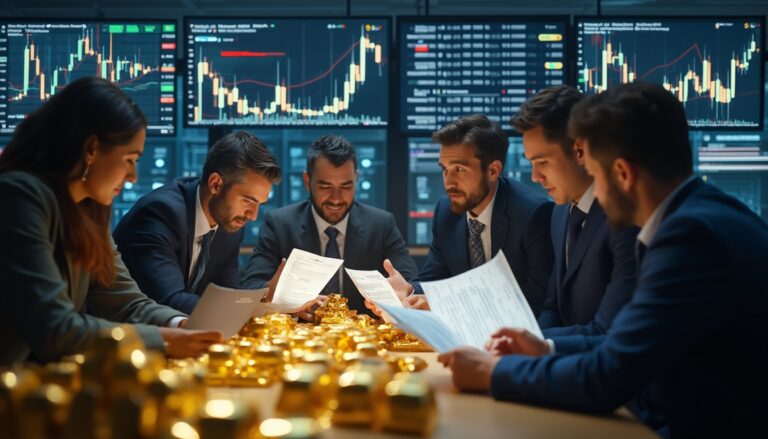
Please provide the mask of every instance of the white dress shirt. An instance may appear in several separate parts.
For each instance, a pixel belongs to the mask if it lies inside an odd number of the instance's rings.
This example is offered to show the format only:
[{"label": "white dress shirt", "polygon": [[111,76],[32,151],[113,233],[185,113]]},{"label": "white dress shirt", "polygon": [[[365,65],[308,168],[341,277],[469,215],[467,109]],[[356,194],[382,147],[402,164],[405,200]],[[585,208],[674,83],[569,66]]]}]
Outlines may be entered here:
[{"label": "white dress shirt", "polygon": [[[578,203],[575,204],[571,203],[569,215],[573,208],[577,208],[581,211],[587,216],[589,212],[595,199],[593,191],[594,189],[594,183],[592,183],[585,192],[579,199]],[[566,266],[568,263],[567,255],[569,254],[567,238],[566,240],[565,252],[566,258]],[[580,224],[583,229],[586,219]]]}]

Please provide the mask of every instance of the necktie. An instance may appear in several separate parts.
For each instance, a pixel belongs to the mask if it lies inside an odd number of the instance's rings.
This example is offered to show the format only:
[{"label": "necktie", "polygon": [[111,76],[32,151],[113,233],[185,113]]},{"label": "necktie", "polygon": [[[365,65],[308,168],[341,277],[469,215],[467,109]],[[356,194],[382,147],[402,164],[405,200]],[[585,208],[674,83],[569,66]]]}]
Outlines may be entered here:
[{"label": "necktie", "polygon": [[474,219],[469,219],[469,239],[468,243],[470,260],[471,267],[474,268],[485,263],[486,260],[481,237],[482,232],[486,225]]},{"label": "necktie", "polygon": [[[341,258],[339,247],[336,239],[340,231],[334,227],[330,226],[325,229],[324,233],[330,238],[326,246],[326,247],[324,256],[334,258]],[[339,277],[337,272],[324,288],[323,293],[326,295],[332,293],[341,293],[340,290]]]},{"label": "necktie", "polygon": [[566,259],[566,264],[569,263],[577,243],[579,235],[582,229],[582,225],[586,217],[586,213],[585,213],[574,205],[573,205],[569,214],[568,221],[566,242],[567,240]]},{"label": "necktie", "polygon": [[202,291],[198,293],[197,289],[199,288],[210,254],[210,249],[215,230],[212,230],[202,236],[200,252],[197,259],[193,272],[192,280],[189,291],[195,294],[201,295]]}]

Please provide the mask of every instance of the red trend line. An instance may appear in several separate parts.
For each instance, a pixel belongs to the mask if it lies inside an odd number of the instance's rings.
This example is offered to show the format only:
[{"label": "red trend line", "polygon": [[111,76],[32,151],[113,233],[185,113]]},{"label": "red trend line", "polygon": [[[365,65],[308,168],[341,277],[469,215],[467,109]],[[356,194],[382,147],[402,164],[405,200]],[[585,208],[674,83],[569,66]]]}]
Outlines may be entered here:
[{"label": "red trend line", "polygon": [[[359,39],[346,51],[323,73],[316,77],[300,83],[287,86],[288,89],[291,89],[305,86],[312,83],[316,82],[329,75],[333,69],[359,45]],[[269,87],[273,87],[277,85],[255,80],[247,79],[238,81],[238,84],[243,83],[249,83]],[[223,81],[224,85],[231,86],[236,84],[233,82],[226,83],[228,82]]]},{"label": "red trend line", "polygon": [[700,59],[703,61],[703,57],[698,47],[698,43],[694,43],[693,45],[684,52],[677,58],[669,63],[655,66],[638,78],[644,78],[657,69],[662,68],[668,67],[676,63],[689,53],[692,49],[696,49],[696,51]]},{"label": "red trend line", "polygon": [[220,54],[223,57],[270,57],[274,56],[278,57],[285,56],[285,52],[263,52],[241,51],[221,51]]}]

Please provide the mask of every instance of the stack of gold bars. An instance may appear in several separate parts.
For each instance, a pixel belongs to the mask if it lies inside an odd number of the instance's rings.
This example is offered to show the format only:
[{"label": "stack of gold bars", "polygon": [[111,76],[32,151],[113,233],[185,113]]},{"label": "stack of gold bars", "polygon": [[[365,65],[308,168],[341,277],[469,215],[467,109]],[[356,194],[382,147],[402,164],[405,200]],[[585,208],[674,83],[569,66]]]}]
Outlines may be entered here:
[{"label": "stack of gold bars", "polygon": [[[46,366],[30,365],[0,374],[0,438],[50,439],[61,438],[96,439],[210,439],[299,438],[321,437],[330,426],[352,427],[399,433],[430,435],[436,420],[436,409],[433,391],[420,372],[427,365],[423,358],[390,352],[414,352],[428,350],[419,341],[388,324],[378,324],[371,318],[349,310],[344,297],[333,295],[315,312],[316,324],[298,323],[287,314],[273,314],[252,318],[239,333],[225,343],[211,346],[207,355],[195,360],[166,360],[161,354],[146,351],[132,327],[117,327],[103,332],[90,351]],[[216,392],[228,388],[268,387],[277,384],[279,395],[273,418],[263,419],[248,393]]]}]

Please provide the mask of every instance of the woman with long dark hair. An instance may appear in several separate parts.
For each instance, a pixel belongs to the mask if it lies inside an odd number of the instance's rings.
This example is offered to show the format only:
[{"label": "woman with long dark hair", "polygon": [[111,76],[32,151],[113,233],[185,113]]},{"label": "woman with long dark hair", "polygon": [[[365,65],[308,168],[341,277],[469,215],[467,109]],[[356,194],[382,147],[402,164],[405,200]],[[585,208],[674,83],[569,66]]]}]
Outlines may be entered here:
[{"label": "woman with long dark hair", "polygon": [[146,119],[130,97],[108,81],[98,78],[81,78],[65,87],[18,125],[11,140],[0,155],[0,201],[4,210],[0,213],[0,338],[4,347],[0,350],[0,366],[25,360],[30,355],[40,361],[48,361],[86,349],[101,329],[121,323],[132,323],[148,348],[163,350],[173,357],[197,356],[221,337],[220,333],[166,327],[181,322],[186,318],[177,311],[156,303],[141,293],[125,268],[109,234],[109,224],[112,201],[126,181],[136,182],[136,163],[143,151],[146,134]]}]

